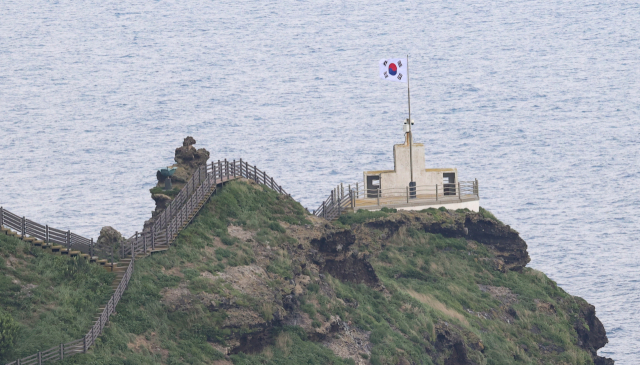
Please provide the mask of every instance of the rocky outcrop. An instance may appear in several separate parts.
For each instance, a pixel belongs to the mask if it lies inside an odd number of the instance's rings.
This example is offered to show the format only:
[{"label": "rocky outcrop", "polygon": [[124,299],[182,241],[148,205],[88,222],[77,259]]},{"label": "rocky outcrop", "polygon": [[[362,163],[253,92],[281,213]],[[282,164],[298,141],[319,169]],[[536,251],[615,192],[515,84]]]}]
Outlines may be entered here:
[{"label": "rocky outcrop", "polygon": [[467,214],[464,225],[465,226],[468,238],[483,244],[492,250],[498,258],[504,262],[504,269],[518,271],[525,267],[530,261],[526,243],[515,230],[511,229],[510,226],[501,224],[491,219],[483,218],[478,214]]},{"label": "rocky outcrop", "polygon": [[379,280],[374,269],[365,256],[349,250],[349,249],[356,241],[356,235],[350,230],[343,230],[345,231],[332,232],[317,239],[311,240],[311,245],[319,249],[310,251],[310,259],[319,266],[320,272],[329,274],[337,278],[342,281],[358,283],[363,283],[373,287],[379,285]]},{"label": "rocky outcrop", "polygon": [[98,238],[96,244],[102,246],[108,246],[116,248],[120,246],[121,243],[125,241],[125,238],[116,230],[112,227],[108,226],[104,226],[101,230]]},{"label": "rocky outcrop", "polygon": [[602,323],[596,316],[595,311],[595,307],[587,302],[580,298],[576,298],[576,301],[579,306],[579,315],[574,325],[574,327],[578,335],[579,346],[588,351],[591,355],[595,365],[613,365],[614,363],[613,359],[601,357],[597,355],[597,350],[605,346],[608,342],[605,329]]},{"label": "rocky outcrop", "polygon": [[364,224],[368,228],[382,230],[385,234],[384,238],[390,237],[401,229],[409,227],[433,234],[440,234],[445,237],[452,238],[465,238],[473,240],[486,246],[493,252],[499,261],[495,265],[503,271],[507,270],[518,271],[525,267],[530,262],[526,242],[519,236],[518,232],[503,224],[494,220],[482,217],[479,213],[470,212],[463,216],[454,213],[446,212],[440,213],[448,217],[444,220],[430,220],[426,216],[412,212],[404,212],[385,218],[381,218]]},{"label": "rocky outcrop", "polygon": [[[158,182],[155,189],[152,189],[152,198],[155,202],[156,206],[152,214],[154,216],[162,211],[167,207],[175,193],[175,188],[179,191],[199,167],[206,164],[211,154],[204,148],[196,149],[194,146],[197,142],[193,137],[189,136],[185,138],[181,147],[176,148],[174,160],[177,162],[169,167],[176,167],[175,173],[170,177],[174,188],[174,191],[163,194],[155,191],[158,188],[164,188],[167,177],[163,176],[158,170],[156,176]],[[147,229],[153,224],[153,218],[145,223],[144,228]]]},{"label": "rocky outcrop", "polygon": [[[193,146],[197,143],[193,137],[188,136],[184,139],[182,147],[176,148],[174,160],[177,163],[171,166],[177,168],[175,173],[171,178],[173,183],[183,184],[187,182],[195,170],[206,163],[210,156],[210,154],[205,148],[197,149]],[[158,186],[163,186],[165,178],[158,171],[157,175],[158,181]]]}]

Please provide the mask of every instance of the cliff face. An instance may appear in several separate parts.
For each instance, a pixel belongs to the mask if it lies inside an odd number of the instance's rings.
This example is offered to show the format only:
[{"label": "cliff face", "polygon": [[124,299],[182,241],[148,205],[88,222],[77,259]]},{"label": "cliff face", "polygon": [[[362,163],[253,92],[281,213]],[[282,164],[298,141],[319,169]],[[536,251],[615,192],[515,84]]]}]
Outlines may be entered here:
[{"label": "cliff face", "polygon": [[[229,183],[206,204],[190,226],[181,233],[172,249],[140,261],[128,290],[104,340],[105,345],[89,355],[79,355],[78,360],[106,362],[122,358],[139,363],[166,363],[267,364],[498,364],[613,364],[611,360],[598,357],[596,351],[607,343],[606,334],[591,305],[564,292],[541,272],[525,267],[530,260],[527,247],[516,231],[485,214],[430,209],[422,212],[362,212],[343,216],[333,224],[308,214],[298,203],[248,181]],[[131,339],[123,345],[122,337]]]}]

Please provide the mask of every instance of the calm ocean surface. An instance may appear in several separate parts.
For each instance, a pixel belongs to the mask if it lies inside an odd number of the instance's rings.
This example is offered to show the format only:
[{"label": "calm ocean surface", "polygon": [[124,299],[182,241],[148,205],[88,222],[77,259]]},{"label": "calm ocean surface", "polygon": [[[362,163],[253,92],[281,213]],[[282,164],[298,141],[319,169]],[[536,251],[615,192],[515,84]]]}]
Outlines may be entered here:
[{"label": "calm ocean surface", "polygon": [[363,170],[392,168],[392,144],[402,142],[401,124],[406,115],[406,85],[378,80],[378,59],[410,55],[410,63],[415,140],[426,144],[428,167],[457,167],[462,180],[479,179],[482,205],[519,231],[530,247],[531,266],[546,273],[571,294],[582,296],[595,306],[611,341],[599,354],[617,359],[617,364],[637,364],[640,360],[640,277],[638,248],[640,231],[640,11],[639,2],[517,1],[373,1],[357,3],[350,1],[133,1],[1,0],[0,11],[0,206],[34,220],[96,238],[101,227],[110,224],[128,236],[141,228],[154,206],[147,190],[154,185],[156,169],[172,163],[173,151],[187,134],[212,153],[212,159],[242,158],[264,169],[311,211],[336,184],[358,182]]}]

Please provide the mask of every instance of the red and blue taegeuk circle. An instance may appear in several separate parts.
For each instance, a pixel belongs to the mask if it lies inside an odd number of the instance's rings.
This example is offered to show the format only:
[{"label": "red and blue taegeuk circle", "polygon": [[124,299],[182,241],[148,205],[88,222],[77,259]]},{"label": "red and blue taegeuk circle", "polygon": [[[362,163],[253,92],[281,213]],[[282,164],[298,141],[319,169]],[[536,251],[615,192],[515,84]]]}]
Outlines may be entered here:
[{"label": "red and blue taegeuk circle", "polygon": [[390,75],[395,76],[397,73],[397,67],[395,63],[390,63],[388,69]]}]

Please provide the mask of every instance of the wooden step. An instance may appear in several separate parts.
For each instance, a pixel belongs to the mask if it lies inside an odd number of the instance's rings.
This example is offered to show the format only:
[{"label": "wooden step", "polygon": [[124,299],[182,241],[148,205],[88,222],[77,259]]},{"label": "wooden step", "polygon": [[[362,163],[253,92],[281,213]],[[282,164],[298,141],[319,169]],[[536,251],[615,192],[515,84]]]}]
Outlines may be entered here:
[{"label": "wooden step", "polygon": [[68,255],[70,251],[69,249],[63,248],[61,249],[60,250],[60,254],[63,255]]},{"label": "wooden step", "polygon": [[69,254],[71,257],[75,257],[81,254],[81,251],[70,251]]},{"label": "wooden step", "polygon": [[[53,252],[60,252],[64,247],[60,245],[54,245],[56,246],[51,246],[52,253]],[[45,248],[44,245],[43,248]]]},{"label": "wooden step", "polygon": [[34,237],[26,237],[22,239],[24,240],[23,241],[27,242],[32,243],[38,239]]}]

